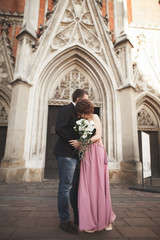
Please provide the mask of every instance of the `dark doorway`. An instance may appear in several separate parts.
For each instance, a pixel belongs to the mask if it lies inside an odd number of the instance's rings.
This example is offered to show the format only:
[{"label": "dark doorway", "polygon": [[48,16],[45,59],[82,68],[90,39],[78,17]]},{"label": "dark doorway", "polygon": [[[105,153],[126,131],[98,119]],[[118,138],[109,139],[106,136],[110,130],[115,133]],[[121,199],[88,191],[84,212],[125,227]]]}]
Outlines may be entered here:
[{"label": "dark doorway", "polygon": [[[143,131],[148,134],[149,134],[150,138],[150,143],[151,159],[151,163],[152,177],[158,178],[159,176],[160,178],[160,167],[159,156],[158,139],[158,132],[156,131]],[[139,147],[140,155],[140,159],[142,162],[142,155],[141,151],[142,153],[141,136],[141,131],[138,131]]]},{"label": "dark doorway", "polygon": [[44,178],[49,179],[54,179],[58,178],[58,167],[56,159],[54,153],[53,154],[54,147],[57,141],[58,137],[55,131],[55,127],[57,115],[59,110],[60,106],[49,106],[48,120],[47,137],[46,154],[45,167]]},{"label": "dark doorway", "polygon": [[7,132],[7,126],[0,126],[0,163],[2,159],[3,159],[5,151],[6,140]]}]

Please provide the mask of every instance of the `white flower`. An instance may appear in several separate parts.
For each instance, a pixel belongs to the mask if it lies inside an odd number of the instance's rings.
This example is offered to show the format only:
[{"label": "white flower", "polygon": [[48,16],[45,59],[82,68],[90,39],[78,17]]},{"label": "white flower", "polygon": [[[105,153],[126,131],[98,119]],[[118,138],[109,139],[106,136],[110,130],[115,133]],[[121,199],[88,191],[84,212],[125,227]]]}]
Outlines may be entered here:
[{"label": "white flower", "polygon": [[76,122],[77,125],[81,125],[82,120],[81,122],[81,120],[83,119],[81,119],[77,121]]},{"label": "white flower", "polygon": [[83,133],[82,138],[85,138],[83,139],[87,138],[87,132],[84,132],[84,135]]}]

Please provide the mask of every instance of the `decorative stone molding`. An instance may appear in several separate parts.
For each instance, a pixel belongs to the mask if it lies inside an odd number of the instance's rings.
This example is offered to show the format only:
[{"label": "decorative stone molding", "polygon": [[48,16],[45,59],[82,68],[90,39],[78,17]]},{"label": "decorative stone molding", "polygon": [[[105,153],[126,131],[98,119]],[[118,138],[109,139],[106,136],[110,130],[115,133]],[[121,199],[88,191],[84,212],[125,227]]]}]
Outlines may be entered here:
[{"label": "decorative stone molding", "polygon": [[0,11],[0,24],[2,24],[2,21],[7,18],[8,20],[10,25],[14,25],[21,26],[23,21],[23,13],[20,13],[20,14],[16,12],[14,13],[9,12],[11,11],[6,12]]},{"label": "decorative stone molding", "polygon": [[7,126],[8,124],[8,114],[4,106],[0,103],[0,126]]},{"label": "decorative stone molding", "polygon": [[2,27],[1,32],[3,33],[4,31],[7,36],[8,32],[8,29],[11,25],[9,20],[7,16],[6,18],[5,18],[1,21]]},{"label": "decorative stone molding", "polygon": [[55,51],[66,45],[70,43],[79,43],[85,45],[86,47],[91,49],[92,51],[101,56],[102,54],[102,46],[95,27],[94,24],[91,13],[90,13],[88,5],[86,0],[80,1],[81,0],[77,0],[75,1],[69,1],[69,2],[58,28],[58,31],[53,40],[51,47],[53,51]]}]

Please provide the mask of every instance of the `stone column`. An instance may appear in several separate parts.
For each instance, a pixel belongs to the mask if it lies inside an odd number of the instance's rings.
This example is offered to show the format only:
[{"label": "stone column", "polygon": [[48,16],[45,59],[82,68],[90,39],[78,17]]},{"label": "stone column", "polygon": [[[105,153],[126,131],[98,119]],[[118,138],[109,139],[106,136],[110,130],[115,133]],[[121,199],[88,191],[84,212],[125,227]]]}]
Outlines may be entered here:
[{"label": "stone column", "polygon": [[30,89],[31,85],[28,81],[28,77],[30,66],[31,59],[33,54],[32,45],[36,40],[36,34],[38,23],[39,6],[40,0],[25,0],[25,8],[23,24],[21,31],[17,38],[19,42],[18,47],[16,59],[16,63],[14,75],[14,78],[12,82],[12,90],[11,103],[9,117],[7,137],[6,144],[5,154],[1,164],[0,173],[0,180],[3,181],[9,182],[26,181],[26,172],[25,163],[27,156],[26,152],[28,151],[26,143],[27,121],[29,113],[29,106],[28,108]]},{"label": "stone column", "polygon": [[141,163],[139,160],[138,138],[137,125],[136,107],[135,100],[135,89],[131,86],[127,86],[129,87],[122,87],[119,91],[120,107],[121,113],[121,117],[122,139],[122,143],[123,161],[121,162],[121,166],[120,181],[128,183],[135,184],[140,183],[142,179],[142,172]]},{"label": "stone column", "polygon": [[115,42],[114,46],[117,53],[123,77],[123,81],[122,85],[119,89],[120,108],[121,114],[122,139],[123,162],[122,160],[121,164],[121,172],[119,176],[121,181],[127,182],[135,184],[140,183],[142,179],[141,176],[142,175],[141,164],[139,160],[138,137],[136,109],[135,91],[133,77],[133,70],[131,52],[133,46],[129,39],[127,35],[128,22],[127,13],[127,0],[114,0],[114,13],[115,35]]},{"label": "stone column", "polygon": [[5,154],[1,164],[0,175],[0,180],[8,182],[26,181],[25,180],[25,159],[24,155],[25,145],[25,140],[26,128],[27,118],[28,102],[30,86],[26,83],[20,80],[18,80],[13,83],[10,111],[9,116],[9,118],[7,136]]}]

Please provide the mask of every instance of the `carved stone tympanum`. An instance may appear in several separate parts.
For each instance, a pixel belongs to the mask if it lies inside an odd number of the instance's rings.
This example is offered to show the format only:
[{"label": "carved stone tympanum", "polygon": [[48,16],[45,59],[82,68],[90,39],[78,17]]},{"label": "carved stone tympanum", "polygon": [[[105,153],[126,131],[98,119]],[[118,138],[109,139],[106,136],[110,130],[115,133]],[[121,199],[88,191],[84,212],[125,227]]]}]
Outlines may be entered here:
[{"label": "carved stone tympanum", "polygon": [[76,68],[72,70],[65,74],[59,82],[55,90],[54,89],[54,93],[52,96],[49,101],[49,104],[55,104],[56,101],[64,103],[65,100],[66,102],[72,100],[72,94],[75,89],[80,88],[84,89],[88,92],[89,96],[89,99],[94,102],[95,102],[97,106],[99,103],[99,101],[97,101],[98,95],[95,91],[95,89],[93,92],[93,88],[90,83],[87,77]]},{"label": "carved stone tympanum", "polygon": [[157,127],[156,122],[153,115],[146,109],[144,108],[142,108],[141,111],[138,112],[137,118],[138,126],[139,130],[146,130],[144,129],[152,131],[153,130],[157,130]]}]

